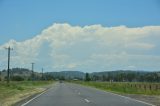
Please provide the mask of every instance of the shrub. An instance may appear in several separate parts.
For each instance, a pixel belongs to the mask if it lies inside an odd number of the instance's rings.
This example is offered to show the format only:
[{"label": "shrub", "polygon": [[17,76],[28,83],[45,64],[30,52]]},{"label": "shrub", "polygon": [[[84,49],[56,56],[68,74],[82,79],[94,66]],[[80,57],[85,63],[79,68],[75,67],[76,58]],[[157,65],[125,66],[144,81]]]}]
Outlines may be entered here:
[{"label": "shrub", "polygon": [[20,76],[12,76],[11,79],[13,81],[24,81],[24,78]]}]

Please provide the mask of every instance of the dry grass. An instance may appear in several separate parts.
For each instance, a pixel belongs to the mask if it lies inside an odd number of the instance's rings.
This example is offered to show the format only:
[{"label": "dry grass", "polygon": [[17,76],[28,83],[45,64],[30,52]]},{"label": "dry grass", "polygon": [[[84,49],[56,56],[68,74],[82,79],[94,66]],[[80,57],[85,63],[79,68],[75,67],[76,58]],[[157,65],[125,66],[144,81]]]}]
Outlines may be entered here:
[{"label": "dry grass", "polygon": [[46,89],[45,86],[46,86],[53,83],[54,82],[48,81],[37,81],[33,82],[29,81],[25,81],[21,82],[11,82],[9,86],[4,82],[0,82],[0,106],[10,106],[21,100],[26,98],[32,95],[42,92]]}]

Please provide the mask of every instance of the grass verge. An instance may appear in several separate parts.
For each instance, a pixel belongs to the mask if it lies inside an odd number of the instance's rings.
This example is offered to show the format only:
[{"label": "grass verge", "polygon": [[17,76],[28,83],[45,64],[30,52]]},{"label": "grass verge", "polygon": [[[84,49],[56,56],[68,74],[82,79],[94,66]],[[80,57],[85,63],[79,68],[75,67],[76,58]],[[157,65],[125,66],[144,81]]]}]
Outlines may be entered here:
[{"label": "grass verge", "polygon": [[[156,87],[158,86],[159,88],[160,85],[159,83],[142,83],[136,82],[138,83],[130,82],[132,83],[124,82],[111,82],[113,83],[109,82],[97,82],[89,81],[91,82],[77,81],[70,81],[70,82],[83,85],[88,86],[94,87],[100,89],[113,92],[115,93],[124,94],[136,94],[151,95],[160,95],[160,89],[158,88],[157,90],[157,87],[155,91],[154,87]],[[151,89],[147,87],[150,87],[151,86],[150,85],[154,85],[152,86],[151,87]],[[145,86],[145,90],[144,88]]]},{"label": "grass verge", "polygon": [[10,82],[9,86],[8,84],[7,86],[6,82],[0,82],[0,106],[10,106],[21,100],[34,94],[39,93],[45,90],[47,85],[50,85],[54,82],[52,81],[18,81],[20,82],[13,81],[15,82]]}]

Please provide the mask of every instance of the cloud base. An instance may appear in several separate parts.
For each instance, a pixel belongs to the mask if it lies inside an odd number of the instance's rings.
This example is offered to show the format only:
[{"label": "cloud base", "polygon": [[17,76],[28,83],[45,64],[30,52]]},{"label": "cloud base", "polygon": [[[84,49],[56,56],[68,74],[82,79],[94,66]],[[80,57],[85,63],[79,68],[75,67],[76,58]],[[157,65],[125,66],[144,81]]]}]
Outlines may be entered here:
[{"label": "cloud base", "polygon": [[125,26],[109,27],[104,27],[100,25],[94,25],[81,27],[79,26],[72,26],[66,23],[60,24],[55,23],[51,26],[43,30],[40,34],[35,36],[34,38],[19,42],[12,40],[0,46],[1,69],[5,69],[7,61],[6,55],[7,56],[6,52],[3,48],[10,46],[14,49],[11,56],[11,67],[18,67],[31,68],[30,62],[36,62],[36,68],[38,71],[42,67],[46,68],[46,71],[54,71],[73,70],[77,70],[87,72],[99,71],[116,70],[122,69],[131,70],[149,70],[154,71],[159,70],[160,62],[160,57],[159,53],[160,53],[159,47],[160,37],[160,26],[149,26],[133,28],[129,28]]}]

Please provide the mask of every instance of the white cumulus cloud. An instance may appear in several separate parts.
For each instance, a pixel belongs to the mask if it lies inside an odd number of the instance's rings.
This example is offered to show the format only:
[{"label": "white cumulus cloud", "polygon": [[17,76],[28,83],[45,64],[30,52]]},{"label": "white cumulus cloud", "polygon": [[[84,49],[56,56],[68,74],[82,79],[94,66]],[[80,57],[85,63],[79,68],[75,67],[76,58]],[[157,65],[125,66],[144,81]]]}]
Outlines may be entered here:
[{"label": "white cumulus cloud", "polygon": [[62,24],[56,24],[56,23],[51,26],[43,30],[40,34],[35,36],[34,38],[19,42],[11,39],[10,41],[0,46],[0,56],[1,64],[5,64],[0,69],[6,68],[6,64],[7,58],[6,60],[7,53],[3,48],[10,46],[15,49],[11,53],[11,67],[23,67],[30,68],[30,63],[35,61],[37,69],[43,67],[47,67],[48,72],[49,71],[74,70],[88,71],[95,71],[114,70],[130,68],[138,70],[158,70],[160,65],[160,55],[157,53],[160,53],[159,47],[160,37],[160,26],[148,26],[133,28],[129,28],[125,26],[110,27],[106,27],[99,25],[93,25],[81,27],[82,26],[72,26],[66,23]]}]

